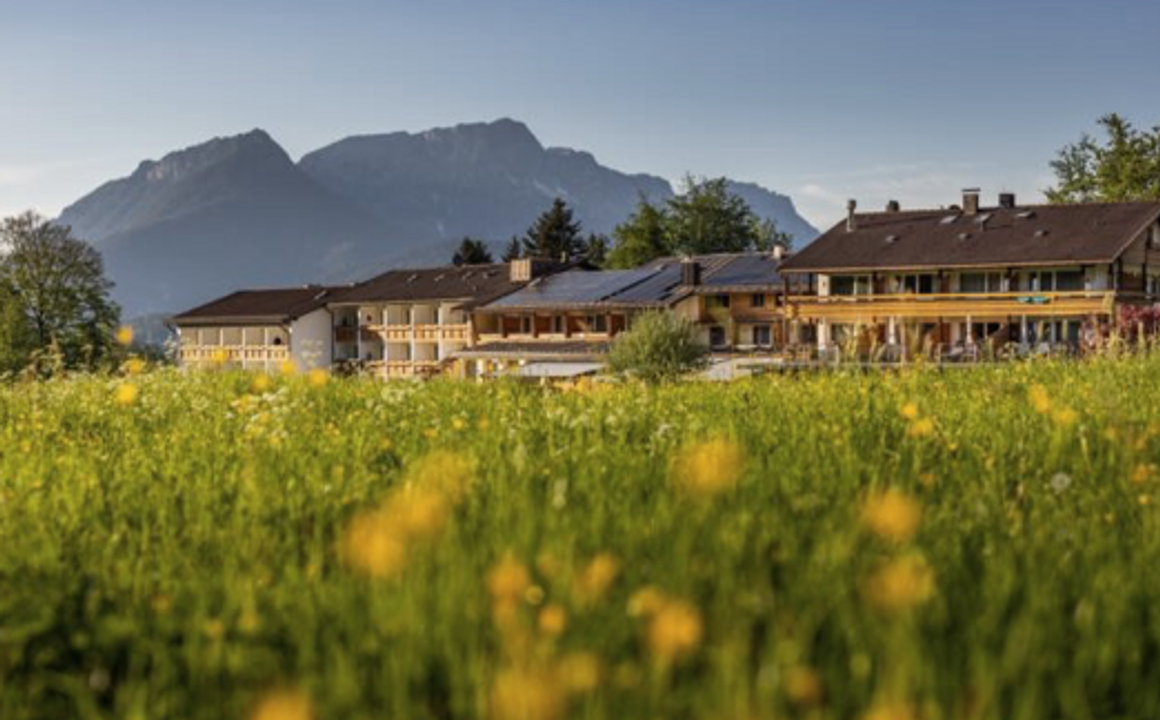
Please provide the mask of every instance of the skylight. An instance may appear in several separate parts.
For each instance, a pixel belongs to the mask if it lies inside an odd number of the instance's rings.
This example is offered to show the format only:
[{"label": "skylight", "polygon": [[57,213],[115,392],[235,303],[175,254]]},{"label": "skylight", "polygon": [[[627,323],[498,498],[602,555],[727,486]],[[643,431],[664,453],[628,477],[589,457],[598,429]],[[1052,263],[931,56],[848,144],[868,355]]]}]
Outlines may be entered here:
[{"label": "skylight", "polygon": [[952,215],[943,218],[940,222],[940,224],[945,225],[949,225],[955,223],[958,218],[958,215]]}]

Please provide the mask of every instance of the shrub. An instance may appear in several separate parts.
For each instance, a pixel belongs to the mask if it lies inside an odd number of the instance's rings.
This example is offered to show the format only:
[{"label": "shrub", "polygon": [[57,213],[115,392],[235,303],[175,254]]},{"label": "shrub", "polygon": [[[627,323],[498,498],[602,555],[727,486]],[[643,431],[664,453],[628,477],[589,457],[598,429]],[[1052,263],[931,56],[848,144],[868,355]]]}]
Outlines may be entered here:
[{"label": "shrub", "polygon": [[699,341],[694,325],[688,321],[667,313],[653,312],[638,316],[634,321],[630,330],[617,337],[612,346],[609,357],[609,365],[614,372],[634,376],[651,383],[673,380],[680,376],[704,367],[706,363],[707,347]]}]

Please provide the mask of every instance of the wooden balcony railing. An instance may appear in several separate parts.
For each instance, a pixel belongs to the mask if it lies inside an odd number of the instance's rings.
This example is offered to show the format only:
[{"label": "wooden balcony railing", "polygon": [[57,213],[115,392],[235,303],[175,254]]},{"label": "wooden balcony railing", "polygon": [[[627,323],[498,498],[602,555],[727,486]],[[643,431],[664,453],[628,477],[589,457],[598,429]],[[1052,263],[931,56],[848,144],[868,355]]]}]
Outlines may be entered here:
[{"label": "wooden balcony railing", "polygon": [[869,322],[890,317],[926,319],[973,316],[1059,316],[1105,314],[1112,312],[1116,296],[1115,291],[1016,292],[976,293],[895,294],[822,296],[791,296],[788,300],[788,317],[798,319],[827,319],[845,322]]}]

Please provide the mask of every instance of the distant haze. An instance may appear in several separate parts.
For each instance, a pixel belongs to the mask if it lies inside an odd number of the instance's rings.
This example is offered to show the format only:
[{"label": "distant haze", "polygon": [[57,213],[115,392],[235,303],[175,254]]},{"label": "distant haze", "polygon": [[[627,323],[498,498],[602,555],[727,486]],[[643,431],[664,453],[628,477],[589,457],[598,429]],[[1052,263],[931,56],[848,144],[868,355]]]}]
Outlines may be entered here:
[{"label": "distant haze", "polygon": [[[506,238],[523,232],[556,197],[566,199],[587,232],[607,234],[629,217],[641,197],[661,203],[675,192],[666,180],[645,174],[627,174],[603,166],[587,151],[544,147],[524,123],[505,119],[409,134],[401,132],[348,138],[306,155],[298,164],[263,130],[213,140],[140,163],[131,175],[107,182],[63,210],[58,220],[98,247],[116,284],[115,296],[130,316],[181,310],[236,289],[311,282],[342,283],[364,279],[385,268],[448,263],[457,244],[465,235],[490,241],[497,256]],[[801,244],[812,240],[818,232],[797,214],[791,199],[750,182],[732,186],[762,217],[772,219]]]}]

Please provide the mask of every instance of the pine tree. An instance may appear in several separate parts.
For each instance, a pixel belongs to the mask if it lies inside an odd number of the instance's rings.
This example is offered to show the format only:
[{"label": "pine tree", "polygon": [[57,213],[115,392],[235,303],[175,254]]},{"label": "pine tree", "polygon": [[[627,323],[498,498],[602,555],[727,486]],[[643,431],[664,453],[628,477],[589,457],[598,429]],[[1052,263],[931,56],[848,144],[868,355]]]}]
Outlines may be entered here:
[{"label": "pine tree", "polygon": [[465,237],[453,257],[452,261],[455,266],[489,264],[494,262],[491,252],[484,241]]},{"label": "pine tree", "polygon": [[583,254],[584,246],[581,236],[581,223],[575,220],[572,211],[562,199],[556,197],[551,208],[543,213],[526,232],[523,242],[525,256],[559,260],[567,260],[575,258]]},{"label": "pine tree", "polygon": [[608,255],[606,266],[610,268],[626,269],[636,267],[657,258],[670,254],[667,232],[667,216],[664,209],[651,204],[642,196],[638,202],[637,209],[627,221],[616,227],[613,233],[615,245]]},{"label": "pine tree", "polygon": [[590,234],[584,244],[584,248],[582,254],[586,262],[596,267],[603,267],[607,260],[609,249],[609,241],[606,236],[597,234]]},{"label": "pine tree", "polygon": [[513,236],[508,242],[501,258],[502,262],[509,263],[523,257],[523,243],[517,236]]}]

